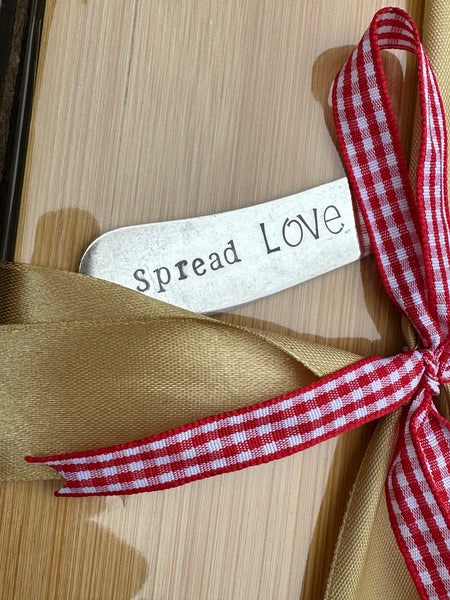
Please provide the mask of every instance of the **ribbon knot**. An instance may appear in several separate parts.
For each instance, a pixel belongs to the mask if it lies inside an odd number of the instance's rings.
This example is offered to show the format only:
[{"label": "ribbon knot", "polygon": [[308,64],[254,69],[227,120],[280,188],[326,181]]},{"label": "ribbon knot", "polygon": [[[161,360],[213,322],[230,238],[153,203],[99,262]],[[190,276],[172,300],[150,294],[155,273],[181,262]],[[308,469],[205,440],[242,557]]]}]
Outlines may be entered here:
[{"label": "ribbon knot", "polygon": [[[386,495],[390,519],[398,543],[422,599],[434,600],[450,597],[450,425],[436,410],[431,397],[439,392],[439,383],[450,380],[447,340],[450,318],[450,225],[446,172],[447,148],[445,118],[437,83],[422,46],[414,21],[400,8],[381,9],[337,77],[333,90],[333,108],[339,144],[354,199],[364,220],[382,280],[391,299],[412,324],[422,340],[424,350],[409,350],[388,358],[369,356],[304,388],[242,409],[219,414],[143,439],[96,450],[43,457],[27,457],[27,461],[46,464],[56,469],[67,481],[57,495],[127,494],[165,489],[210,476],[285,457],[402,407],[402,424],[386,483]],[[381,59],[381,49],[404,49],[417,55],[422,129],[415,197],[389,97]]]},{"label": "ribbon knot", "polygon": [[433,396],[438,395],[440,390],[440,384],[441,382],[439,373],[440,373],[439,365],[434,352],[428,348],[421,351],[425,370],[423,377],[423,385],[428,392]]}]

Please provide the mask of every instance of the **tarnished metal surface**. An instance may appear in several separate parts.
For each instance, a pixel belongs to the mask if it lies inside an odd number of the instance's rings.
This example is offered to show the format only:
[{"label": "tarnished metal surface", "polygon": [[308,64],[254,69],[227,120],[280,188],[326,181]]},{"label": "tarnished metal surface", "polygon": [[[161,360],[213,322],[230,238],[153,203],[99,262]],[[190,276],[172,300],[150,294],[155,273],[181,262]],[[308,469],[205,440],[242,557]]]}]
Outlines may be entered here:
[{"label": "tarnished metal surface", "polygon": [[89,246],[81,261],[80,272],[117,283],[156,298],[196,312],[213,313],[246,303],[290,287],[354,261],[361,256],[347,181],[345,178],[287,197],[237,210],[188,219],[147,224],[121,228],[102,235]]}]

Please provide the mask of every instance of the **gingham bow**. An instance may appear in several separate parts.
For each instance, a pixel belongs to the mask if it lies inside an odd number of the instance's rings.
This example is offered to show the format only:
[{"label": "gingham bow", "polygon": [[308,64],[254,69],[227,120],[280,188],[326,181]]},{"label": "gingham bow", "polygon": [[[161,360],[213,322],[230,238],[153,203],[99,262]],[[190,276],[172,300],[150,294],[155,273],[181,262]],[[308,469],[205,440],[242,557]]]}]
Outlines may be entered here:
[{"label": "gingham bow", "polygon": [[[449,268],[450,246],[449,213],[447,201],[445,118],[437,85],[413,22],[403,10],[392,8],[379,11],[362,39],[336,78],[332,95],[338,137],[351,188],[365,222],[384,285],[396,305],[412,322],[421,340],[421,346],[389,358],[369,357],[302,389],[258,404],[208,418],[144,439],[110,448],[26,460],[51,465],[66,479],[66,485],[56,494],[67,496],[125,494],[169,488],[206,477],[287,456],[404,406],[401,430],[386,484],[388,506],[395,535],[422,598],[450,598],[450,471],[450,426],[437,411],[431,398],[439,392],[439,384],[450,381],[450,351],[448,333],[450,302]],[[415,200],[390,103],[382,67],[380,50],[390,48],[409,50],[417,54],[422,121],[422,136],[417,172]]]}]

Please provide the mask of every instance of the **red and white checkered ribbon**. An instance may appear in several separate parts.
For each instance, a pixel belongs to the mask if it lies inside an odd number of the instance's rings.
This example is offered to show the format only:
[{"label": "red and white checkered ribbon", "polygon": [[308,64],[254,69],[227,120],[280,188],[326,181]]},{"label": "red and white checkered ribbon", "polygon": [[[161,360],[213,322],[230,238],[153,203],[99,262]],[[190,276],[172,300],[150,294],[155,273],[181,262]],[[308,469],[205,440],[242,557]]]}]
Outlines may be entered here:
[{"label": "red and white checkered ribbon", "polygon": [[[67,481],[57,495],[70,496],[126,494],[163,489],[290,455],[405,405],[400,436],[385,486],[392,527],[421,597],[429,599],[450,598],[450,426],[437,411],[431,398],[438,393],[440,383],[450,382],[450,347],[448,337],[450,302],[449,268],[450,238],[446,172],[447,145],[444,114],[437,84],[411,18],[398,8],[380,10],[362,39],[336,78],[333,94],[334,113],[341,150],[353,194],[363,216],[385,287],[396,305],[408,317],[420,336],[421,347],[389,358],[369,357],[300,390],[251,406],[200,420],[179,428],[130,443],[102,449],[26,460],[53,466]],[[380,49],[405,49],[417,55],[422,122],[422,131],[415,200],[391,107],[381,63]]]}]

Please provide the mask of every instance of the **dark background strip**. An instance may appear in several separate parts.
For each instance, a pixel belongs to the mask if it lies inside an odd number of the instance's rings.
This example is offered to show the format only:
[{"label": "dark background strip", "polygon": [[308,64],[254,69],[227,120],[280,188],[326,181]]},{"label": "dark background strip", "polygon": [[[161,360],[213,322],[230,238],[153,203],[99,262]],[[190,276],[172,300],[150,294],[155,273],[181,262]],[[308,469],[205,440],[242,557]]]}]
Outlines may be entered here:
[{"label": "dark background strip", "polygon": [[0,7],[0,260],[13,260],[14,248],[25,164],[27,142],[30,124],[33,93],[37,69],[38,55],[45,0],[1,0]]}]

